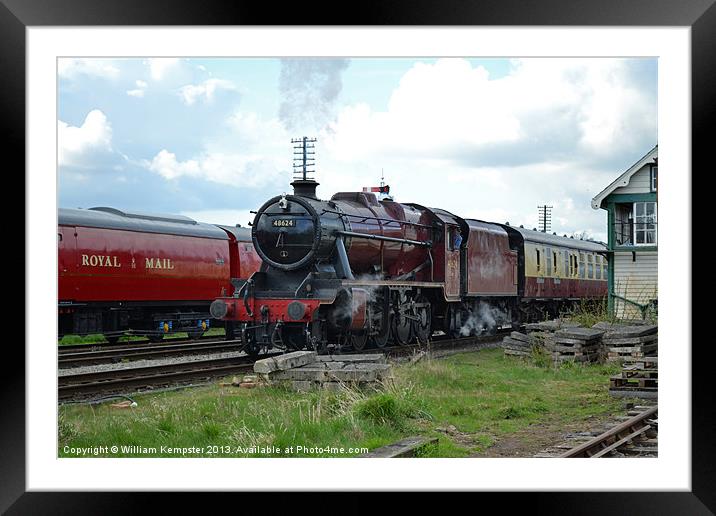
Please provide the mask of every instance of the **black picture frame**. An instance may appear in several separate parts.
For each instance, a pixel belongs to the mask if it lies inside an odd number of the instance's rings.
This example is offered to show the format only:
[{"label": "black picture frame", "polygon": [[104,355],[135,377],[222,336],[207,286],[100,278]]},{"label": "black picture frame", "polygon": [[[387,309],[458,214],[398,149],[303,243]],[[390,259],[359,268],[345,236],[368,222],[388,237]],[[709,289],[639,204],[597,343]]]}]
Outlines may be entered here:
[{"label": "black picture frame", "polygon": [[[424,0],[362,1],[348,15],[342,3],[312,2],[308,11],[302,3],[272,4],[240,1],[228,2],[209,0],[192,3],[140,0],[0,0],[0,61],[3,71],[0,119],[6,155],[16,156],[15,170],[25,167],[25,29],[32,26],[183,25],[494,25],[501,26],[541,25],[558,26],[687,26],[691,28],[692,64],[692,169],[710,169],[707,139],[712,134],[716,97],[716,7],[713,0],[637,0],[627,1],[565,0],[494,0],[484,1],[454,0],[430,1]],[[549,493],[509,494],[512,502],[524,499],[541,512],[573,514],[602,514],[610,512],[629,514],[711,514],[716,506],[714,453],[716,425],[709,376],[711,342],[703,341],[692,347],[692,492]],[[0,448],[0,510],[12,514],[58,513],[95,514],[127,513],[146,506],[148,494],[102,493],[27,493],[25,487],[25,356],[16,339],[3,349],[12,348],[12,355],[2,355],[13,367],[4,366],[0,400],[2,418]],[[19,267],[18,253],[26,257],[14,232],[4,236],[14,239],[13,268]],[[38,323],[38,315],[28,311],[25,315],[25,325]],[[698,303],[694,300],[683,300],[696,309]],[[45,314],[43,321],[54,320],[54,314]],[[6,216],[6,223],[16,225],[10,216]],[[21,305],[13,294],[13,305]],[[25,192],[24,180],[18,188]],[[23,238],[33,238],[25,232]]]}]

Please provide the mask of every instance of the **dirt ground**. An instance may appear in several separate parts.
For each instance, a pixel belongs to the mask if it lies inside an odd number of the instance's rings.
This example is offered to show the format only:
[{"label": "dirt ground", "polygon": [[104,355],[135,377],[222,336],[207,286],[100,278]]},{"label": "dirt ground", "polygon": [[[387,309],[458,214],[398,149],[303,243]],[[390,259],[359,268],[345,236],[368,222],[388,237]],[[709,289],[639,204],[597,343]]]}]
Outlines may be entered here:
[{"label": "dirt ground", "polygon": [[547,448],[565,441],[567,434],[571,433],[597,431],[614,425],[616,421],[612,415],[604,416],[591,416],[581,422],[567,423],[558,421],[532,425],[511,435],[499,438],[495,444],[481,452],[471,455],[471,457],[494,457],[499,458],[532,457]]}]

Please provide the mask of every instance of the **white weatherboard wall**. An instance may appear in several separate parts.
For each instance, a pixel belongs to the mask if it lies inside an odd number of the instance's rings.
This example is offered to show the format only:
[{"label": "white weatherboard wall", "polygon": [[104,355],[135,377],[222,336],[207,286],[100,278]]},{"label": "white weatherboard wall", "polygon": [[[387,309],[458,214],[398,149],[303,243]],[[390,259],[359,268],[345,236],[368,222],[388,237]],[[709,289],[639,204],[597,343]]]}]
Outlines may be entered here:
[{"label": "white weatherboard wall", "polygon": [[[635,262],[631,251],[620,252],[616,251],[614,255],[614,293],[643,305],[654,299],[658,299],[658,251],[645,251],[637,252]],[[617,298],[614,305],[617,317],[627,319],[641,319],[641,313],[638,307]]]},{"label": "white weatherboard wall", "polygon": [[629,184],[623,187],[616,188],[612,194],[647,193],[651,192],[651,168],[649,164],[644,166],[630,178]]}]

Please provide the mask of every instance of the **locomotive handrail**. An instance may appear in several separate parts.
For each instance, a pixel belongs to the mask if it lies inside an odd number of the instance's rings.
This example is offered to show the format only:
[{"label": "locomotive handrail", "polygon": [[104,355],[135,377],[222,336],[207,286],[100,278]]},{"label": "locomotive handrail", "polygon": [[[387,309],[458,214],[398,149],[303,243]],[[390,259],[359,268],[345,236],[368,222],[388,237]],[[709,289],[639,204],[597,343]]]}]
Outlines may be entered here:
[{"label": "locomotive handrail", "polygon": [[414,240],[397,238],[384,236],[361,233],[346,231],[337,231],[337,235],[338,234],[349,237],[360,238],[375,240],[379,240],[399,243],[412,245],[426,247],[432,247],[432,242],[427,241],[427,242],[418,241]]},{"label": "locomotive handrail", "polygon": [[349,214],[337,211],[323,209],[321,214],[326,213],[336,214],[342,217],[352,217],[363,221],[368,220],[374,220],[386,222],[392,222],[401,224],[405,224],[428,229],[433,229],[433,226],[409,221],[401,221],[401,220],[378,217],[363,216],[359,215]]}]

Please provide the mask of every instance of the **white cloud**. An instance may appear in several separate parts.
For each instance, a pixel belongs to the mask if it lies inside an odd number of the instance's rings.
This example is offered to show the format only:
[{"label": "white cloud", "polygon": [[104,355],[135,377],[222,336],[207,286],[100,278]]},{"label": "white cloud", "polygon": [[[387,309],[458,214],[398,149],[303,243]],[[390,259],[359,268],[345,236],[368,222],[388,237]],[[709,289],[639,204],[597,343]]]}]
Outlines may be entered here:
[{"label": "white cloud", "polygon": [[119,76],[120,72],[116,62],[112,60],[89,58],[58,58],[58,73],[60,77],[71,79],[75,79],[81,76],[93,76],[111,79],[115,79]]},{"label": "white cloud", "polygon": [[[638,146],[645,131],[655,133],[656,117],[654,106],[633,83],[625,60],[605,59],[535,59],[513,60],[510,74],[492,81],[483,66],[473,67],[465,58],[438,59],[434,64],[416,63],[402,78],[391,96],[387,111],[375,111],[365,104],[347,106],[341,110],[329,136],[328,144],[337,157],[348,160],[367,154],[414,156],[460,160],[469,159],[476,163],[494,160],[494,152],[507,153],[517,145],[530,145],[532,154],[544,156],[574,142],[570,152],[603,155]],[[528,159],[514,155],[512,159]]]},{"label": "white cloud", "polygon": [[211,78],[213,79],[208,79],[201,83],[196,85],[187,85],[179,89],[179,93],[183,101],[187,105],[192,105],[199,100],[206,102],[210,102],[213,100],[217,90],[235,90],[236,88],[232,82],[227,80]]},{"label": "white cloud", "polygon": [[155,172],[168,179],[174,179],[183,176],[197,176],[201,173],[201,168],[199,164],[196,160],[189,160],[181,162],[177,160],[175,154],[163,149],[156,155],[148,165],[149,170]]},{"label": "white cloud", "polygon": [[126,91],[127,95],[136,97],[140,98],[144,97],[145,91],[148,85],[145,81],[140,80],[136,80],[135,83],[138,88]]},{"label": "white cloud", "polygon": [[88,159],[99,153],[111,153],[112,128],[105,114],[100,109],[94,109],[88,113],[82,125],[78,127],[72,126],[58,119],[59,166],[77,166],[81,167],[90,164]]},{"label": "white cloud", "polygon": [[150,58],[146,60],[150,70],[151,78],[156,81],[162,80],[170,71],[179,65],[180,61],[178,58]]},{"label": "white cloud", "polygon": [[199,154],[183,161],[177,159],[175,154],[164,148],[149,161],[145,160],[143,166],[169,180],[185,176],[199,178],[217,183],[250,188],[256,188],[278,183],[287,184],[290,179],[291,150],[290,139],[280,122],[274,118],[266,120],[261,118],[254,113],[245,113],[237,112],[230,116],[226,122],[227,130],[224,134],[224,139],[207,142]]},{"label": "white cloud", "polygon": [[614,157],[644,153],[655,143],[657,117],[655,95],[646,94],[635,81],[628,61],[616,59],[540,59],[514,60],[509,74],[493,80],[482,66],[474,67],[464,59],[441,59],[432,64],[416,63],[401,79],[391,96],[386,110],[380,111],[361,103],[343,107],[331,128],[319,135],[319,196],[326,197],[337,191],[378,184],[382,167],[397,201],[419,203],[440,207],[464,216],[528,227],[537,227],[537,205],[553,204],[553,229],[560,234],[586,231],[604,240],[607,221],[603,211],[591,211],[588,200],[631,164],[614,165]]}]

